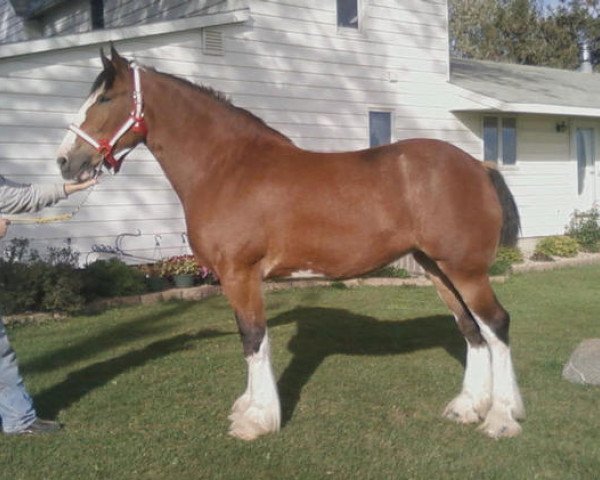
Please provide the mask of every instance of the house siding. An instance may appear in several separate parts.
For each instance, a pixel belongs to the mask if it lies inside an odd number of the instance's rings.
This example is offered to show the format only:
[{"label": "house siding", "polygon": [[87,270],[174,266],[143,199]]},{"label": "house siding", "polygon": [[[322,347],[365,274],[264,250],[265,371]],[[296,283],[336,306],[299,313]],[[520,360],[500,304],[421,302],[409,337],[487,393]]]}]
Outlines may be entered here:
[{"label": "house siding", "polygon": [[[200,29],[117,42],[120,53],[162,70],[221,90],[231,97],[235,104],[248,109],[305,148],[326,151],[354,150],[368,147],[368,111],[383,109],[393,111],[394,140],[412,137],[442,138],[473,151],[478,140],[450,110],[451,87],[448,83],[448,48],[445,1],[412,1],[372,0],[367,5],[361,32],[337,31],[335,1],[257,0],[250,2],[252,21],[248,24],[211,27],[223,33],[225,55],[203,55]],[[70,119],[77,112],[100,68],[96,45],[45,52],[0,60],[0,154],[5,166],[2,172],[18,180],[33,182],[59,182],[54,157]],[[104,179],[91,194],[79,193],[45,214],[69,212],[85,199],[79,212],[69,223],[12,227],[11,235],[38,239],[39,244],[69,242],[86,257],[94,244],[113,244],[118,234],[142,232],[140,237],[126,239],[125,250],[147,258],[183,252],[184,218],[179,202],[151,154],[141,146],[127,160],[120,175]],[[127,17],[141,19],[141,2],[127,2]],[[208,8],[220,2],[197,2]],[[107,11],[118,2],[106,2]],[[129,21],[122,10],[120,21]],[[160,249],[155,245],[159,235]]]},{"label": "house siding", "polygon": [[[577,162],[571,151],[571,136],[578,123],[595,128],[597,146],[600,134],[600,121],[567,117],[521,114],[517,115],[490,113],[485,115],[517,116],[517,163],[513,166],[499,166],[517,202],[522,220],[521,236],[526,237],[534,237],[563,234],[575,209],[589,209],[592,205],[582,204],[578,196]],[[466,114],[462,113],[458,115],[476,138],[475,147],[470,153],[477,158],[483,158],[482,122],[484,114],[472,113]],[[565,122],[567,129],[561,133],[556,131],[557,122]]]}]

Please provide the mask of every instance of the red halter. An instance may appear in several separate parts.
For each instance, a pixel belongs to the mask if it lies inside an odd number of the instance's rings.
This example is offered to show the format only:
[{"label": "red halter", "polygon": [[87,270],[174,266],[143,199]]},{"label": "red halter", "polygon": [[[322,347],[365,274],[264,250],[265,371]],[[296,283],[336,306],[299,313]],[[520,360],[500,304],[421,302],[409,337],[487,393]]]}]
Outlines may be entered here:
[{"label": "red halter", "polygon": [[130,113],[128,118],[110,139],[104,138],[96,140],[76,125],[71,124],[68,129],[96,149],[96,151],[102,155],[107,168],[112,168],[115,174],[119,171],[124,157],[118,159],[114,157],[114,148],[119,139],[123,136],[130,130],[145,137],[148,131],[147,125],[144,119],[143,105],[143,101],[140,78],[140,67],[136,64],[132,62],[131,67],[133,75],[134,88],[133,97],[133,109]]}]

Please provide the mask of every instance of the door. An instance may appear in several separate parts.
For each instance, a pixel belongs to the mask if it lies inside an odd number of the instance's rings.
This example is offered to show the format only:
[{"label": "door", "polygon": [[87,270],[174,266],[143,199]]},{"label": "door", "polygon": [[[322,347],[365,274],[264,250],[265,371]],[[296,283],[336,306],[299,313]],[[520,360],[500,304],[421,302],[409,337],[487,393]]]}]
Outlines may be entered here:
[{"label": "door", "polygon": [[579,126],[575,128],[574,145],[574,152],[576,157],[577,167],[577,181],[578,209],[583,210],[590,209],[594,204],[596,200],[596,164],[595,160],[596,152],[596,137],[594,127]]}]

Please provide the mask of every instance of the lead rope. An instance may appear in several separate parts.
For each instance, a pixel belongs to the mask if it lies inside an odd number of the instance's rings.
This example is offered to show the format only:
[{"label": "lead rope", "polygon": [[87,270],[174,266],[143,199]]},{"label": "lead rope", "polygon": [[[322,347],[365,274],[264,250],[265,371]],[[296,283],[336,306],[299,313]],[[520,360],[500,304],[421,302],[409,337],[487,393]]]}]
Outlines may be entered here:
[{"label": "lead rope", "polygon": [[[86,202],[91,194],[97,186],[97,182],[96,184],[88,188],[83,197],[73,209],[72,211],[65,214],[50,216],[23,217],[19,215],[0,215],[0,219],[8,220],[14,224],[43,224],[68,221],[78,213]],[[96,178],[99,177],[97,173]]]}]

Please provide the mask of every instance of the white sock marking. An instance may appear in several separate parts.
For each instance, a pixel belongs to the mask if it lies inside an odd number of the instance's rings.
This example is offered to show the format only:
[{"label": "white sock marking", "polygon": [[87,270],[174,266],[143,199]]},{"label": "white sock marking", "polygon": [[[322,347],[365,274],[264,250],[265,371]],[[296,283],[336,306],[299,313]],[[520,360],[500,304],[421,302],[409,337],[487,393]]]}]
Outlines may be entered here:
[{"label": "white sock marking", "polygon": [[232,422],[230,434],[242,439],[251,440],[263,434],[278,431],[280,427],[280,403],[270,357],[270,341],[266,332],[258,352],[247,357],[248,371],[248,379],[246,391],[235,403],[232,409],[232,413],[229,418]]}]

